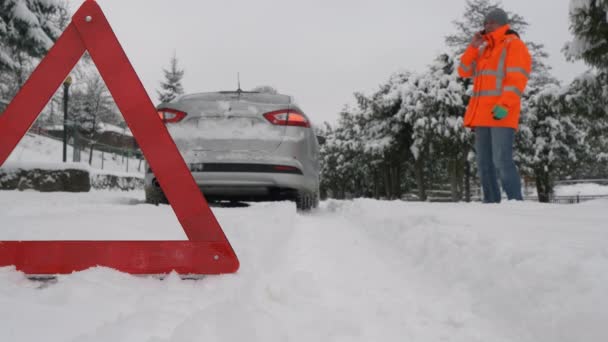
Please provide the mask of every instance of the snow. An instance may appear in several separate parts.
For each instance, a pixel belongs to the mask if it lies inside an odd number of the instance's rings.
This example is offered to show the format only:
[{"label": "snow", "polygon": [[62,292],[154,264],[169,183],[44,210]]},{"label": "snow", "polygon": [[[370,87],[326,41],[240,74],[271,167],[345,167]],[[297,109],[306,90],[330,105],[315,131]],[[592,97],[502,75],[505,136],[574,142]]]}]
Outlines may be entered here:
[{"label": "snow", "polygon": [[40,24],[38,19],[35,14],[31,12],[27,5],[27,1],[15,1],[14,3],[13,16],[18,19],[30,26],[39,26]]},{"label": "snow", "polygon": [[4,49],[3,47],[0,47],[0,63],[6,64],[7,66],[12,67],[16,64],[9,55]]},{"label": "snow", "polygon": [[27,34],[29,38],[33,39],[37,42],[43,45],[46,49],[50,49],[54,44],[50,37],[45,33],[41,26],[40,22],[38,18],[28,7],[26,1],[16,1],[14,6],[13,13],[14,18],[18,19],[22,21],[29,26]]},{"label": "snow", "polygon": [[591,183],[580,183],[582,184],[563,185],[559,185],[555,187],[555,196],[575,196],[579,195],[584,196],[600,196],[604,195],[608,196],[608,185],[603,185]]},{"label": "snow", "polygon": [[128,136],[133,136],[132,133],[129,128],[121,128],[121,127],[106,123],[100,123],[99,126],[99,131],[100,133],[107,132],[112,132],[117,133]]},{"label": "snow", "polygon": [[64,163],[40,162],[15,162],[7,161],[2,165],[2,169],[9,170],[21,170],[19,169],[27,170],[36,169],[55,170],[72,169],[77,170],[88,171],[91,169],[88,164],[82,163],[68,162]]},{"label": "snow", "polygon": [[[126,275],[103,267],[60,277],[57,283],[41,288],[10,267],[0,268],[0,340],[5,341],[405,341],[607,341],[608,299],[604,293],[608,277],[608,201],[594,201],[576,205],[546,205],[530,202],[493,205],[471,204],[443,204],[359,200],[322,202],[320,210],[306,215],[297,214],[293,203],[259,203],[246,208],[212,208],[240,259],[242,267],[237,274],[207,277],[198,281],[181,280],[174,274],[164,280]],[[143,193],[98,191],[85,194],[0,191],[1,239],[182,239],[186,238],[170,207],[143,204]]]},{"label": "snow", "polygon": [[[119,176],[139,177],[143,177],[144,169],[142,161],[142,166],[138,171],[139,160],[134,158],[129,158],[129,172],[127,172],[127,159],[113,154],[105,153],[103,155],[104,161],[102,170],[102,153],[99,151],[94,151],[93,156],[93,162],[91,166],[88,166],[89,150],[81,152],[81,160],[87,163],[62,163],[63,145],[62,141],[57,140],[34,134],[28,133],[21,140],[9,156],[5,164],[1,165],[2,168],[21,169],[31,169],[36,168],[57,170],[55,169],[67,168],[88,170],[92,174],[111,174]],[[68,160],[72,160],[73,151],[71,145],[67,145],[67,154]]]}]

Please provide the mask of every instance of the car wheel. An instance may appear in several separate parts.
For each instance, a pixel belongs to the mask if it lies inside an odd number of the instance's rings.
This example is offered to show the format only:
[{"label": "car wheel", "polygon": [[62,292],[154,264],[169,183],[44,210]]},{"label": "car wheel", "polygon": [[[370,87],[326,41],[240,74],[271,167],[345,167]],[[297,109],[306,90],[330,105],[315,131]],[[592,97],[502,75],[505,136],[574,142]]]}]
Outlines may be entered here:
[{"label": "car wheel", "polygon": [[159,205],[160,204],[168,204],[168,201],[162,190],[159,188],[146,188],[145,191],[145,202],[149,204]]},{"label": "car wheel", "polygon": [[320,195],[318,190],[317,192],[315,192],[313,200],[313,208],[315,208],[315,209],[319,207],[320,199]]},{"label": "car wheel", "polygon": [[296,198],[296,206],[298,211],[307,212],[318,207],[319,199],[318,192],[314,193],[305,191],[299,191]]}]

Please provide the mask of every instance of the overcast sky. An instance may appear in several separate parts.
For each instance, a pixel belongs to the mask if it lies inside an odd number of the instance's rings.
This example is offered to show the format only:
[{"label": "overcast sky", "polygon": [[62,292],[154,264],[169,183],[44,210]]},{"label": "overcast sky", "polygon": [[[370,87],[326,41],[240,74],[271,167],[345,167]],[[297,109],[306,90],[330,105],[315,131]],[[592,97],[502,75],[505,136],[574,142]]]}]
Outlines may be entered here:
[{"label": "overcast sky", "polygon": [[[153,101],[157,103],[156,91],[162,78],[162,68],[167,67],[174,50],[185,73],[183,84],[187,93],[237,89],[237,71],[241,74],[242,89],[250,89],[258,85],[271,85],[283,93],[294,96],[305,112],[318,124],[324,121],[334,122],[344,105],[353,101],[352,92],[372,92],[394,72],[403,69],[422,71],[437,54],[447,50],[443,38],[454,29],[452,21],[463,16],[465,0],[258,0],[252,1],[236,0],[201,1],[195,0],[98,0],[102,8]],[[530,28],[523,38],[545,44],[557,79],[567,82],[587,68],[581,63],[568,63],[560,50],[570,38],[568,15],[569,0],[503,0],[504,8],[521,15],[530,23]],[[75,11],[83,0],[71,0],[71,5]]]}]

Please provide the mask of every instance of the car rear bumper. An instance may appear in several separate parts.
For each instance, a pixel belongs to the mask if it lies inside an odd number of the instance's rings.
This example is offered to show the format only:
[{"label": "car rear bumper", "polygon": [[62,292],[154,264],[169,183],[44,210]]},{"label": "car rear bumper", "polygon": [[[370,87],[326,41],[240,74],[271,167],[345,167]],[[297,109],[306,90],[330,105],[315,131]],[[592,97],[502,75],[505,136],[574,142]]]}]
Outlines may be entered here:
[{"label": "car rear bumper", "polygon": [[196,182],[201,188],[224,187],[241,187],[243,188],[252,187],[304,189],[309,187],[304,176],[300,174],[276,173],[228,172],[194,172],[192,175]]},{"label": "car rear bumper", "polygon": [[[294,191],[302,190],[312,192],[316,191],[317,184],[312,177],[306,177],[301,171],[295,172],[290,170],[282,172],[277,171],[273,172],[247,172],[241,171],[217,172],[191,172],[195,181],[204,194],[208,196],[231,197],[278,197],[289,197],[294,194]],[[160,188],[153,174],[149,173],[146,175],[145,186],[148,188]]]}]

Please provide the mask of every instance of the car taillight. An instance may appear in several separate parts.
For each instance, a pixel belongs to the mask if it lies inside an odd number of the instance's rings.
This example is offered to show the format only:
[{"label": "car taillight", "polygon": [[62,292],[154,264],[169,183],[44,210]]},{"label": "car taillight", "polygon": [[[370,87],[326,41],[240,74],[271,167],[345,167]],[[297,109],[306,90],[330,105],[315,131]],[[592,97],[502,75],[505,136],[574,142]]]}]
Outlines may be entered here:
[{"label": "car taillight", "polygon": [[264,114],[264,117],[270,122],[275,125],[289,126],[310,127],[310,123],[303,114],[293,110],[279,110]]},{"label": "car taillight", "polygon": [[280,171],[299,171],[299,169],[295,167],[292,166],[276,165],[272,167],[275,169],[273,170]]},{"label": "car taillight", "polygon": [[163,122],[164,123],[175,123],[181,121],[188,115],[184,112],[173,109],[166,109],[162,108],[164,109],[158,109],[158,112],[159,116]]}]

